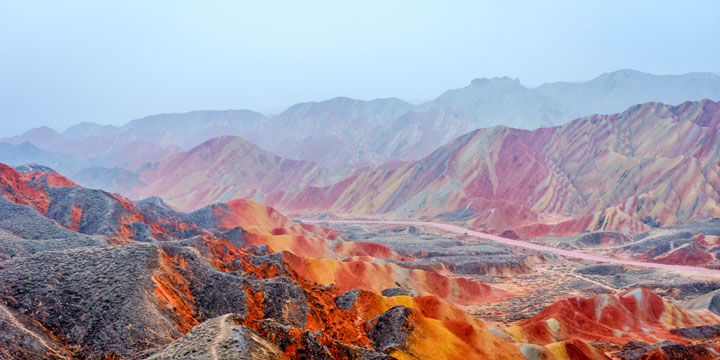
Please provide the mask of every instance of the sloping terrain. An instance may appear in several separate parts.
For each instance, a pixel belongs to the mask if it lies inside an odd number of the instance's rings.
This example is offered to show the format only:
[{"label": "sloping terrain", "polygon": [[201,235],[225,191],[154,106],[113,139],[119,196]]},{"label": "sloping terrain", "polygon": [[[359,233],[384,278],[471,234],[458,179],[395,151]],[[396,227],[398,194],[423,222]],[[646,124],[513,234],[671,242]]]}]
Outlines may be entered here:
[{"label": "sloping terrain", "polygon": [[697,221],[686,224],[674,225],[651,230],[633,237],[632,242],[613,250],[614,253],[631,255],[639,259],[668,264],[681,264],[717,268],[720,264],[720,259],[717,254],[720,250],[717,240],[720,235],[720,219],[715,218],[709,220]]},{"label": "sloping terrain", "polygon": [[371,242],[387,246],[396,252],[412,260],[399,262],[405,267],[467,275],[517,275],[531,272],[530,259],[522,257],[500,244],[490,242],[482,243],[468,243],[441,233],[431,234],[423,232],[416,226],[408,226],[382,227],[375,229],[370,229],[354,224],[332,224],[337,229],[341,229],[343,238],[354,241]]}]

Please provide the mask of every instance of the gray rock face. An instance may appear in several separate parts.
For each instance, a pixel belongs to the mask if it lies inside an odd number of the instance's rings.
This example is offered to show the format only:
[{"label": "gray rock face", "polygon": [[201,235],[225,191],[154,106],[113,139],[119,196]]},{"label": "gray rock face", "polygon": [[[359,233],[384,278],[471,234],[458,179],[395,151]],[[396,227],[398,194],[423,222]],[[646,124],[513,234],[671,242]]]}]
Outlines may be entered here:
[{"label": "gray rock face", "polygon": [[720,316],[720,289],[716,290],[700,296],[687,302],[686,306],[692,309],[706,309]]},{"label": "gray rock face", "polygon": [[720,336],[720,325],[716,325],[712,326],[705,325],[694,327],[673,329],[669,331],[672,333],[690,339],[713,339]]},{"label": "gray rock face", "polygon": [[416,296],[412,290],[401,288],[387,288],[389,289],[385,289],[380,293],[384,296],[390,297],[397,296]]},{"label": "gray rock face", "polygon": [[259,320],[260,325],[258,330],[262,335],[270,340],[274,343],[281,349],[285,350],[288,346],[293,346],[298,358],[305,359],[328,360],[332,360],[333,357],[328,348],[319,341],[313,332],[306,330],[300,331],[299,335],[290,334],[293,329],[291,326],[283,325],[272,319]]},{"label": "gray rock face", "polygon": [[[93,358],[101,354],[129,355],[134,350],[142,349],[145,344],[163,344],[163,334],[179,335],[174,328],[174,323],[162,314],[152,298],[153,284],[148,269],[153,268],[154,246],[128,246],[124,247],[86,248],[60,251],[46,251],[27,257],[13,259],[0,264],[0,300],[21,313],[30,316],[46,326],[52,332],[59,335],[64,342],[81,347],[77,355]],[[149,333],[148,328],[157,330]]]},{"label": "gray rock face", "polygon": [[378,352],[389,353],[396,349],[404,349],[406,345],[408,336],[412,329],[412,325],[409,319],[413,312],[408,308],[401,305],[397,305],[374,318],[368,321],[366,324],[367,333],[372,342],[373,346]]},{"label": "gray rock face", "polygon": [[720,235],[720,219],[710,219],[708,220],[697,221],[686,224],[681,224],[668,226],[657,229],[652,229],[649,231],[635,236],[630,243],[623,247],[623,251],[639,254],[649,253],[655,255],[659,255],[686,244],[691,243],[691,238],[697,234],[714,235]]},{"label": "gray rock face", "polygon": [[244,326],[236,325],[233,320],[237,315],[231,314],[226,314],[206,321],[192,329],[189,333],[177,340],[151,353],[147,358],[155,360],[174,359],[214,359],[263,360],[288,359],[281,349],[249,328]]},{"label": "gray rock face", "polygon": [[625,272],[625,268],[621,265],[611,264],[598,264],[594,265],[590,265],[577,269],[578,273],[589,275],[596,275],[605,276],[616,275]]},{"label": "gray rock face", "polygon": [[309,308],[306,302],[305,294],[301,288],[295,283],[289,279],[284,277],[276,277],[259,281],[259,286],[263,288],[264,300],[265,318],[273,319],[284,325],[288,325],[303,328],[305,325]]},{"label": "gray rock face", "polygon": [[0,261],[19,256],[23,256],[47,250],[60,250],[91,246],[102,246],[107,244],[106,236],[89,235],[81,234],[61,227],[51,220],[41,215],[31,207],[14,203],[0,195]]},{"label": "gray rock face", "polygon": [[628,288],[641,287],[646,288],[661,296],[672,293],[675,299],[683,301],[689,301],[696,298],[701,295],[720,289],[720,282],[715,280],[700,279],[696,279],[679,275],[674,273],[651,269],[637,269],[635,270],[629,270],[619,274],[608,276],[607,280],[612,287],[630,289]]},{"label": "gray rock face", "polygon": [[16,256],[21,256],[28,255],[28,251],[20,244],[26,240],[0,229],[0,261],[4,261]]},{"label": "gray rock face", "polygon": [[717,358],[706,347],[701,344],[695,344],[685,345],[666,340],[655,344],[648,344],[641,342],[631,342],[625,345],[625,349],[615,354],[624,360],[631,360],[651,358],[666,359],[712,359]]},{"label": "gray rock face", "polygon": [[517,344],[519,349],[526,360],[542,360],[546,352],[546,349],[539,345],[526,343]]},{"label": "gray rock face", "polygon": [[336,305],[341,308],[345,310],[350,310],[355,302],[360,291],[360,289],[353,289],[345,292],[339,296],[334,300]]},{"label": "gray rock face", "polygon": [[[45,216],[58,222],[67,228],[72,222],[71,218],[72,208],[78,206],[82,211],[78,232],[86,234],[115,235],[122,218],[127,212],[117,200],[104,191],[73,187],[49,187],[48,192],[51,201]],[[146,227],[141,224],[135,224],[136,231],[134,238],[140,241],[148,241],[149,233]]]},{"label": "gray rock face", "polygon": [[578,235],[575,241],[578,245],[588,247],[601,246],[607,244],[618,245],[628,243],[632,240],[629,237],[620,232],[616,231],[597,231],[594,232]]}]

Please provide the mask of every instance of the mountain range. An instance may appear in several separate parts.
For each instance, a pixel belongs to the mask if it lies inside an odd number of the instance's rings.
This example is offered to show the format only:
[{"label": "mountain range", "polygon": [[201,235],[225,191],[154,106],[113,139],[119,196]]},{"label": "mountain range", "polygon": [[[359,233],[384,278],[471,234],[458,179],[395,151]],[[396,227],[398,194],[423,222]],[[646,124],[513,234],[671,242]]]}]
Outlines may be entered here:
[{"label": "mountain range", "polygon": [[[417,160],[457,137],[472,130],[500,125],[523,129],[556,126],[582,116],[620,112],[633,105],[651,101],[674,105],[690,100],[720,100],[720,76],[709,73],[692,73],[683,75],[661,76],[630,70],[621,70],[602,75],[590,81],[575,83],[562,82],[544,84],[534,88],[525,87],[515,78],[474,79],[467,87],[446,91],[435,99],[416,105],[394,98],[378,99],[367,101],[340,97],[318,102],[296,104],[277,115],[268,116],[249,110],[197,111],[180,114],[161,114],[131,121],[121,127],[83,123],[71,127],[60,134],[49,128],[38,128],[21,135],[0,140],[15,145],[28,142],[43,150],[68,154],[90,161],[92,166],[122,167],[130,171],[169,152],[190,149],[211,138],[228,135],[243,137],[266,150],[285,158],[314,161],[328,168],[334,175],[350,168],[381,164],[394,159],[405,161]],[[71,175],[88,165],[80,163],[58,169]],[[19,163],[36,162],[37,155],[28,154]],[[1,158],[13,158],[8,150],[3,150]],[[146,156],[133,156],[141,150]]]},{"label": "mountain range", "polygon": [[273,154],[238,137],[226,136],[208,140],[190,150],[171,153],[153,164],[134,171],[98,168],[87,169],[73,180],[105,185],[136,200],[158,195],[174,206],[188,211],[235,198],[249,198],[275,207],[289,214],[308,216],[325,213],[349,217],[379,216],[397,219],[432,219],[459,222],[493,233],[512,231],[522,237],[541,237],[551,235],[573,235],[583,231],[618,230],[631,236],[656,227],[720,217],[720,173],[717,143],[720,105],[716,102],[704,100],[673,106],[652,102],[634,106],[621,113],[583,117],[561,126],[528,130],[498,127],[475,130],[457,138],[418,161],[387,163],[383,166],[348,169],[340,176],[333,176],[327,168],[313,161],[286,159]]},{"label": "mountain range", "polygon": [[531,131],[502,127],[480,129],[459,137],[422,159],[399,168],[374,170],[356,174],[326,187],[310,187],[297,191],[267,195],[263,201],[291,213],[306,214],[328,213],[350,217],[381,215],[391,218],[441,219],[465,222],[475,227],[498,233],[510,229],[525,237],[574,234],[586,230],[614,229],[630,234],[645,231],[652,227],[720,216],[720,152],[719,143],[720,103],[705,100],[673,106],[656,103],[636,105],[619,114],[583,117],[560,127],[543,128]]}]

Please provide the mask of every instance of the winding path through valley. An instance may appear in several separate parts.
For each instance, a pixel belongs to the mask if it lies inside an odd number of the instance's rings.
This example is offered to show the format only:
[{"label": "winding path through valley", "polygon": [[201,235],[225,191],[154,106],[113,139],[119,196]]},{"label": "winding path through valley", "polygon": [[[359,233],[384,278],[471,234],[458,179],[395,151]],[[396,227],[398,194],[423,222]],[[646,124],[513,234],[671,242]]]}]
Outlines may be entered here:
[{"label": "winding path through valley", "polygon": [[643,267],[662,269],[685,271],[711,275],[720,275],[720,270],[716,270],[691,266],[673,265],[639,261],[618,259],[599,256],[545,246],[484,233],[479,232],[448,224],[431,222],[411,221],[365,220],[301,220],[306,223],[368,224],[391,225],[401,225],[424,226],[433,227],[455,233],[467,235],[497,242],[507,245],[521,247],[534,250],[554,253],[565,257],[582,259],[605,263],[610,263]]}]

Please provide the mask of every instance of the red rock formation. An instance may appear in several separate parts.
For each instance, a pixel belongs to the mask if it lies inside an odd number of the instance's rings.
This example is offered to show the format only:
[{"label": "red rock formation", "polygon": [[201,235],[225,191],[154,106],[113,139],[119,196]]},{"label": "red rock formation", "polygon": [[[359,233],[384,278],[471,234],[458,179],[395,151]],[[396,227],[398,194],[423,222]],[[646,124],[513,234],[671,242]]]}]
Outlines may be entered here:
[{"label": "red rock formation", "polygon": [[449,278],[434,272],[416,269],[407,269],[396,265],[362,260],[341,261],[326,259],[303,258],[286,254],[284,258],[286,263],[301,276],[319,284],[336,286],[341,292],[358,288],[380,293],[384,289],[399,287],[410,289],[419,294],[431,294],[457,304],[477,304],[501,300],[510,296],[507,292],[493,288],[488,285],[464,278]]},{"label": "red rock formation", "polygon": [[46,192],[46,188],[41,186],[37,186],[36,183],[32,183],[32,177],[28,176],[30,174],[22,174],[10,167],[4,164],[0,164],[0,190],[6,198],[19,204],[28,205],[34,208],[43,215],[47,211],[49,204],[49,198]]},{"label": "red rock formation", "polygon": [[508,330],[519,341],[541,344],[548,344],[558,341],[575,339],[592,340],[599,340],[616,344],[623,344],[635,340],[641,340],[650,343],[655,343],[661,340],[670,340],[682,343],[689,343],[685,339],[670,332],[671,328],[688,327],[717,323],[720,319],[708,311],[684,310],[666,302],[655,294],[643,288],[635,288],[616,295],[600,295],[589,298],[569,298],[555,303],[531,318],[519,322],[517,326]]},{"label": "red rock formation", "polygon": [[209,140],[186,152],[170,154],[159,162],[157,167],[142,170],[139,177],[146,185],[139,188],[127,189],[127,194],[134,198],[143,198],[151,196],[160,196],[173,205],[183,210],[194,210],[210,204],[240,198],[255,198],[278,190],[293,189],[306,185],[316,185],[325,178],[327,170],[316,163],[309,161],[285,159],[265,151],[245,140],[230,135]]}]

